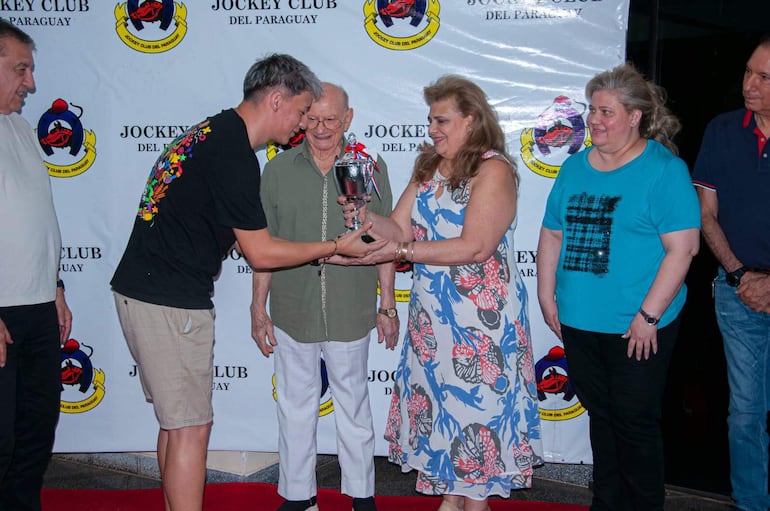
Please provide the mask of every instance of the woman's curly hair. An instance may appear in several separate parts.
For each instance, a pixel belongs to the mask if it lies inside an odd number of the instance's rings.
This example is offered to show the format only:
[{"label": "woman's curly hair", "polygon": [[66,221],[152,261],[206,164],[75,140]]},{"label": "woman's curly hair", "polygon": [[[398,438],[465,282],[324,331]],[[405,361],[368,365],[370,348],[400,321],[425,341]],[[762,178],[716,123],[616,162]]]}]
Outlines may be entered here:
[{"label": "woman's curly hair", "polygon": [[[452,172],[449,182],[450,188],[456,188],[464,181],[476,175],[481,161],[481,155],[490,149],[498,151],[509,163],[515,174],[516,170],[514,161],[507,152],[505,146],[505,137],[495,112],[488,102],[486,95],[480,87],[466,78],[455,75],[444,75],[424,89],[424,99],[429,106],[435,102],[447,99],[453,99],[462,116],[472,116],[472,121],[467,138],[452,162]],[[443,156],[437,154],[433,145],[424,142],[420,147],[411,179],[419,183],[428,181],[432,178]]]}]

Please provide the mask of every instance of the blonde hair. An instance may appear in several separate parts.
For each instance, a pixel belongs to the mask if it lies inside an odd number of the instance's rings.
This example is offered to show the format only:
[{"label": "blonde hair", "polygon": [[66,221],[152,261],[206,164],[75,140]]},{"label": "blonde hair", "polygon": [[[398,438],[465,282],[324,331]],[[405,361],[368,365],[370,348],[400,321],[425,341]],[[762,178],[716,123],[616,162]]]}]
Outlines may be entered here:
[{"label": "blonde hair", "polygon": [[[514,174],[516,170],[514,160],[507,153],[505,147],[505,137],[495,112],[488,102],[486,95],[480,87],[466,78],[455,75],[444,75],[424,89],[424,99],[429,106],[438,101],[452,99],[463,117],[471,115],[473,120],[466,141],[459,150],[452,163],[452,171],[449,181],[450,188],[457,188],[463,181],[475,176],[482,161],[480,156],[490,149],[498,151],[509,163]],[[416,160],[411,179],[419,183],[428,181],[432,178],[442,158],[436,153],[433,144],[425,143],[419,147],[420,152]]]},{"label": "blonde hair", "polygon": [[643,138],[656,140],[671,150],[674,154],[678,154],[678,149],[673,140],[674,136],[681,130],[681,124],[677,117],[670,112],[666,105],[666,93],[663,88],[649,81],[630,64],[624,64],[594,76],[586,85],[585,94],[589,100],[597,91],[604,90],[616,92],[619,101],[629,114],[635,110],[640,110],[642,114],[639,124],[639,132]]}]

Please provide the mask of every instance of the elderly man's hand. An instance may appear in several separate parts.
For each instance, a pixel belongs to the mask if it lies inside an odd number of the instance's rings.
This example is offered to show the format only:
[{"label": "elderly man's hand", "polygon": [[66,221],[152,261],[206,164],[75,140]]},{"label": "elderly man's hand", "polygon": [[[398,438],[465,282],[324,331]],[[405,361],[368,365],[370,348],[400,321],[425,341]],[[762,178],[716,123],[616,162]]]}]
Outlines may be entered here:
[{"label": "elderly man's hand", "polygon": [[758,312],[770,313],[770,274],[748,271],[743,277],[739,286],[736,292],[740,299],[750,308]]},{"label": "elderly man's hand", "polygon": [[278,344],[274,332],[274,327],[271,319],[264,308],[260,307],[253,302],[250,308],[252,337],[260,350],[265,357],[269,357],[274,352],[274,347]]},{"label": "elderly man's hand", "polygon": [[398,316],[392,318],[378,313],[376,319],[376,326],[378,334],[378,343],[383,343],[384,341],[386,349],[394,350],[398,343],[398,339],[400,327],[400,322]]}]

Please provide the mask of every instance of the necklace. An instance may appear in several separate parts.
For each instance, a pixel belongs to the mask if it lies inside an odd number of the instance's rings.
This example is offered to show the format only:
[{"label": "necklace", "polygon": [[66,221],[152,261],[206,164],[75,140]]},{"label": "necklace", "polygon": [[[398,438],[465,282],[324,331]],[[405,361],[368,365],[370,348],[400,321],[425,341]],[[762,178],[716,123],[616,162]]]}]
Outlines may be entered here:
[{"label": "necklace", "polygon": [[443,175],[441,173],[438,169],[435,173],[434,177],[434,181],[435,181],[441,185],[446,185],[449,181],[450,178]]}]

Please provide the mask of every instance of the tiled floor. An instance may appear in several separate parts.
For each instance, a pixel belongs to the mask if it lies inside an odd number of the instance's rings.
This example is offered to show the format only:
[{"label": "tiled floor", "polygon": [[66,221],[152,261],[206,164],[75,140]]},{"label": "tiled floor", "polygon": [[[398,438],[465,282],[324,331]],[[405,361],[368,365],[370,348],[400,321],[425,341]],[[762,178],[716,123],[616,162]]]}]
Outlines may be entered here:
[{"label": "tiled floor", "polygon": [[[159,482],[156,478],[137,475],[78,461],[76,456],[55,455],[45,478],[45,486],[53,488],[84,488],[121,489],[159,487]],[[536,470],[533,489],[517,491],[512,497],[516,499],[581,504],[590,505],[591,493],[586,484],[563,482],[581,478],[569,473],[570,466],[548,465]],[[734,509],[724,496],[693,492],[677,488],[668,488],[665,511],[718,511]],[[414,495],[414,473],[402,474],[399,468],[379,456],[376,460],[376,495]],[[317,483],[322,488],[339,489],[340,470],[335,456],[318,456]],[[232,477],[220,472],[210,471],[209,481],[239,480],[277,483],[278,472],[276,464],[245,477],[241,476]],[[587,467],[574,467],[578,473],[585,473]]]}]

